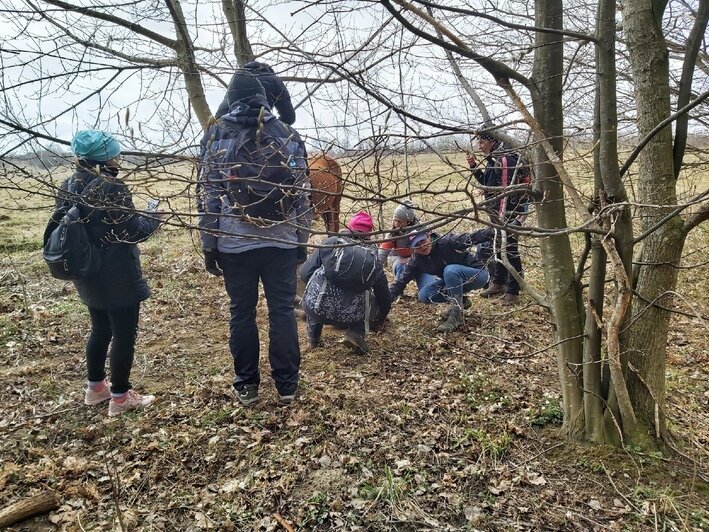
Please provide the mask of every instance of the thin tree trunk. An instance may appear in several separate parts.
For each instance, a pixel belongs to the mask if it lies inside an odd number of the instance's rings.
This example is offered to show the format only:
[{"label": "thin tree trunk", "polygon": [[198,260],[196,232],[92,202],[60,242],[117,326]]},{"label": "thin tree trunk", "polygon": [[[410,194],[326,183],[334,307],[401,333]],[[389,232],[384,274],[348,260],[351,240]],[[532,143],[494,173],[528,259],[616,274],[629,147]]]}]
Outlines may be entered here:
[{"label": "thin tree trunk", "polygon": [[176,32],[176,45],[177,59],[183,74],[186,88],[191,106],[203,129],[207,130],[212,114],[207,103],[201,78],[194,53],[193,45],[179,0],[166,0],[166,4],[172,17]]},{"label": "thin tree trunk", "polygon": [[232,37],[235,58],[239,67],[243,67],[247,63],[255,59],[246,29],[246,20],[244,2],[243,0],[222,0],[222,9],[229,26]]},{"label": "thin tree trunk", "polygon": [[[573,434],[583,429],[583,396],[581,386],[583,351],[582,331],[583,318],[580,310],[580,287],[575,277],[570,242],[566,235],[555,235],[543,239],[541,245],[547,295],[555,329],[554,333],[559,344],[557,358],[565,415],[565,427]],[[563,151],[563,113],[562,106],[563,46],[559,36],[537,33],[533,80],[536,84],[536,95],[534,99],[534,114],[557,155],[561,158]],[[559,176],[553,165],[547,162],[535,166],[536,184],[544,199],[537,207],[538,224],[543,228],[558,229],[567,227],[564,204],[564,192]],[[561,28],[562,24],[563,4],[561,0],[537,0],[535,7],[537,26]],[[538,160],[548,161],[547,156],[540,149]]]}]

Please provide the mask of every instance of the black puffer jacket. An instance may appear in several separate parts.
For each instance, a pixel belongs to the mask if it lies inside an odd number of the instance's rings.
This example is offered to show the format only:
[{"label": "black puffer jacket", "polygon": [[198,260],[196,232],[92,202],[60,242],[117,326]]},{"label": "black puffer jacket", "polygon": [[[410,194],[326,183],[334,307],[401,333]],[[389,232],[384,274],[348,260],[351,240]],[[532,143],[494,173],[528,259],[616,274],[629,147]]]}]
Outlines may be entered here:
[{"label": "black puffer jacket", "polygon": [[129,307],[150,297],[150,290],[142,274],[137,243],[145,240],[159,228],[159,220],[137,214],[128,187],[119,179],[104,174],[99,175],[88,169],[79,167],[74,175],[63,183],[56,201],[58,209],[76,201],[87,224],[87,230],[92,240],[103,250],[102,268],[94,277],[73,281],[80,297],[89,308],[109,309]]},{"label": "black puffer jacket", "polygon": [[412,254],[411,259],[406,263],[402,272],[395,282],[389,286],[392,300],[400,296],[408,283],[416,278],[419,273],[426,273],[442,278],[445,267],[452,264],[464,265],[482,269],[486,266],[479,257],[469,251],[473,245],[485,242],[491,239],[493,234],[493,229],[483,229],[471,233],[455,234],[449,234],[439,237],[435,234],[431,234],[432,244],[431,251],[428,255],[424,255],[416,253]]}]

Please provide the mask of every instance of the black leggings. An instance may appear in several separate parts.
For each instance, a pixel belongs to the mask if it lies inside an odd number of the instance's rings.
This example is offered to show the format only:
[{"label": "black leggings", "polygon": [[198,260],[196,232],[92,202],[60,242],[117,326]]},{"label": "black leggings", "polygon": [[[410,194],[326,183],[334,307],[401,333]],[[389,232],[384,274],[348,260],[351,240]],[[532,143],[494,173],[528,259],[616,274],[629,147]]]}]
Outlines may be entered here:
[{"label": "black leggings", "polygon": [[129,381],[134,353],[140,307],[140,302],[133,306],[116,309],[103,310],[89,307],[89,311],[91,319],[91,331],[87,343],[86,352],[88,380],[94,382],[102,381],[105,377],[105,365],[109,344],[111,344],[110,357],[111,380],[113,393],[125,393],[132,387]]}]

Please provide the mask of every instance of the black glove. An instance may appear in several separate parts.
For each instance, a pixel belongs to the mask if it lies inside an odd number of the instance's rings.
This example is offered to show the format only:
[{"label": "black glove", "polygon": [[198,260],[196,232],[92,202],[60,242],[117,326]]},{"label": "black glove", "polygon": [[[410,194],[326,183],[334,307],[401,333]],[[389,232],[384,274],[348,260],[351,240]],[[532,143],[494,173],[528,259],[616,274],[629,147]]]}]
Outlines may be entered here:
[{"label": "black glove", "polygon": [[307,259],[307,247],[303,245],[299,245],[297,249],[297,264],[300,265],[304,263]]},{"label": "black glove", "polygon": [[203,250],[204,254],[204,262],[205,270],[209,273],[218,277],[222,276],[222,271],[218,265],[218,260],[219,252],[215,250]]}]

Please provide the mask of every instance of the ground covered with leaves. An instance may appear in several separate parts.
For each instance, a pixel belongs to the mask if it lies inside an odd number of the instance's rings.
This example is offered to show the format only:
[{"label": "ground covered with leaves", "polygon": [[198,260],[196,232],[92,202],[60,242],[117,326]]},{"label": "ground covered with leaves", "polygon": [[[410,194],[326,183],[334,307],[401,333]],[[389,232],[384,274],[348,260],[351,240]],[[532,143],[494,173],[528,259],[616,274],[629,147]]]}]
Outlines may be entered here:
[{"label": "ground covered with leaves", "polygon": [[[289,407],[279,405],[266,360],[266,309],[262,302],[258,314],[263,333],[261,401],[243,409],[230,394],[232,371],[228,345],[228,303],[219,280],[204,273],[195,249],[181,231],[165,230],[144,246],[143,264],[154,293],[144,306],[132,382],[138,390],[156,394],[159,400],[144,412],[108,419],[106,406],[88,407],[83,404],[84,363],[83,349],[90,322],[71,285],[47,278],[36,246],[8,250],[2,260],[0,332],[0,507],[46,489],[54,490],[60,501],[59,509],[15,526],[15,530],[198,530],[511,530],[522,529],[617,530],[640,529],[691,530],[709,527],[707,453],[709,410],[707,334],[693,317],[679,316],[673,320],[668,375],[669,417],[677,452],[646,454],[633,450],[587,446],[568,440],[562,432],[556,360],[551,330],[544,311],[527,300],[510,310],[476,297],[465,330],[446,335],[434,334],[438,308],[416,303],[412,291],[395,305],[385,331],[371,337],[372,355],[358,357],[340,343],[341,332],[326,327],[324,347],[303,351],[301,397]],[[682,279],[684,295],[691,300],[706,303],[707,274],[696,270]],[[307,345],[301,322],[301,345]]]}]

